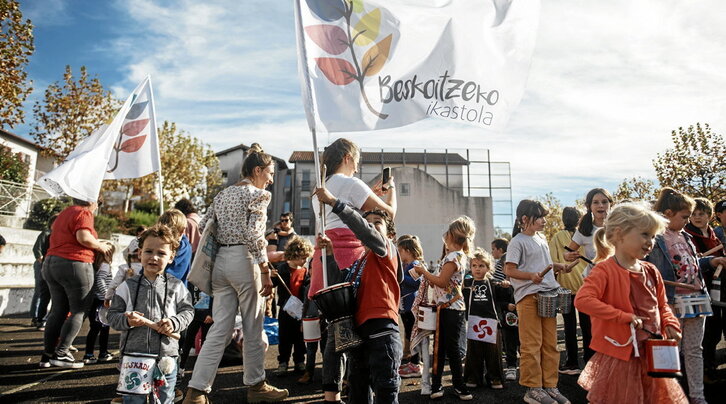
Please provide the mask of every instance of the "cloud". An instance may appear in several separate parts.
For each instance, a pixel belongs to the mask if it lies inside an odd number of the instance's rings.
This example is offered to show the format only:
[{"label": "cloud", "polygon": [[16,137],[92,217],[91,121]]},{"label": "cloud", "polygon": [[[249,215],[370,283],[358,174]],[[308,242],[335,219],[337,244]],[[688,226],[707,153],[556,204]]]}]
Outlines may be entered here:
[{"label": "cloud", "polygon": [[30,19],[35,27],[46,27],[70,25],[72,22],[70,14],[68,10],[68,3],[62,0],[46,0],[44,1],[39,1],[23,2],[22,6],[22,10],[24,17]]}]

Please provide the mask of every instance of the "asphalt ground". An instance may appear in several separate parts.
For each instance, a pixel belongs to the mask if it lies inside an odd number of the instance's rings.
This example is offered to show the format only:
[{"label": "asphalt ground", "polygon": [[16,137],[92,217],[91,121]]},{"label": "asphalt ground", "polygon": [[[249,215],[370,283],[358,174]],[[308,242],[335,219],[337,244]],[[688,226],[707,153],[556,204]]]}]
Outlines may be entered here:
[{"label": "asphalt ground", "polygon": [[[0,403],[28,403],[47,402],[80,403],[106,403],[116,396],[115,389],[118,377],[117,360],[107,363],[100,363],[73,370],[58,368],[38,369],[38,363],[42,349],[42,332],[28,326],[31,320],[25,317],[13,316],[0,318]],[[321,371],[321,358],[319,354],[314,382],[311,386],[295,383],[299,375],[291,373],[283,376],[273,374],[277,367],[277,346],[271,346],[266,355],[265,364],[269,382],[277,387],[286,388],[290,391],[290,397],[284,402],[295,403],[321,402],[323,397],[320,385]],[[246,390],[242,384],[242,365],[220,367],[210,398],[213,403],[246,403]],[[494,390],[484,387],[473,390],[474,402],[521,403],[525,390],[515,382],[506,382],[504,390]],[[454,403],[460,401],[448,390],[443,399],[432,400],[420,395],[420,378],[402,379],[399,398],[400,403]],[[578,386],[576,376],[560,375],[559,387],[561,392],[574,403],[586,403],[586,392]],[[707,400],[711,403],[723,402],[723,394],[726,390],[726,365],[722,364],[719,370],[719,382],[706,385]],[[81,351],[75,354],[76,358],[82,358],[88,326],[87,321],[73,344]],[[722,339],[718,353],[720,363],[726,362],[726,344]],[[118,347],[118,333],[111,331],[110,347]],[[565,350],[561,324],[558,329],[560,351]],[[184,382],[190,378],[194,358],[190,357]],[[447,366],[443,386],[450,386],[450,377]]]}]

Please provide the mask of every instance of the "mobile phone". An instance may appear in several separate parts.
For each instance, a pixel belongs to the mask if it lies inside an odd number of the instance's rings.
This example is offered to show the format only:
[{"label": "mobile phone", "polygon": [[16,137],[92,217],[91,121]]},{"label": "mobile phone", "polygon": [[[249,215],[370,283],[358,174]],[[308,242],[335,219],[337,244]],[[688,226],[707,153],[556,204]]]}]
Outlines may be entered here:
[{"label": "mobile phone", "polygon": [[383,169],[382,178],[382,183],[383,185],[387,184],[390,179],[391,173],[391,168],[389,167],[387,167]]}]

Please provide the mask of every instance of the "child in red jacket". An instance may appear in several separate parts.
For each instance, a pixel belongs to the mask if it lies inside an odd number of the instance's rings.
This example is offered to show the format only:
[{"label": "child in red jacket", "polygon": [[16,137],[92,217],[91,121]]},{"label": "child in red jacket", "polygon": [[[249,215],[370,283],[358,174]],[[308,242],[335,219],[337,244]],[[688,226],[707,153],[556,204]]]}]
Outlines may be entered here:
[{"label": "child in red jacket", "polygon": [[[666,220],[640,204],[619,204],[609,215],[604,228],[597,231],[605,233],[605,245],[598,245],[599,249],[609,249],[608,258],[595,266],[578,292],[574,302],[577,310],[587,313],[592,319],[592,338],[591,347],[596,353],[588,363],[578,381],[581,386],[589,391],[587,398],[590,403],[612,403],[616,402],[645,403],[667,402],[672,403],[688,403],[687,398],[675,378],[653,378],[648,375],[644,352],[644,342],[655,334],[679,341],[681,337],[679,323],[667,303],[663,280],[657,268],[643,259],[653,247],[655,234],[664,231]],[[632,337],[632,329],[635,329],[635,342]],[[597,241],[603,240],[596,236]]]}]

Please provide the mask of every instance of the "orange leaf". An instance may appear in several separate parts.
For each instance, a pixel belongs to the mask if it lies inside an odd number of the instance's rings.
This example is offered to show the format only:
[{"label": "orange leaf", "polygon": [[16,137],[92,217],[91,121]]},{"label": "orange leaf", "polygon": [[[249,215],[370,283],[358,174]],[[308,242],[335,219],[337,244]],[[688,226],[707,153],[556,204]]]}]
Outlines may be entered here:
[{"label": "orange leaf", "polygon": [[382,68],[387,60],[390,50],[392,35],[388,35],[388,36],[370,48],[364,55],[362,59],[362,68],[365,76],[371,76],[377,74]]},{"label": "orange leaf", "polygon": [[145,135],[127,140],[120,145],[120,151],[128,153],[132,153],[138,151],[143,145],[147,136]]},{"label": "orange leaf", "polygon": [[316,64],[330,82],[337,85],[346,85],[355,80],[355,69],[351,63],[344,59],[336,58],[316,58]]},{"label": "orange leaf", "polygon": [[123,126],[122,131],[124,135],[132,137],[138,135],[147,125],[150,119],[140,119],[142,120],[132,121],[127,123]]}]

